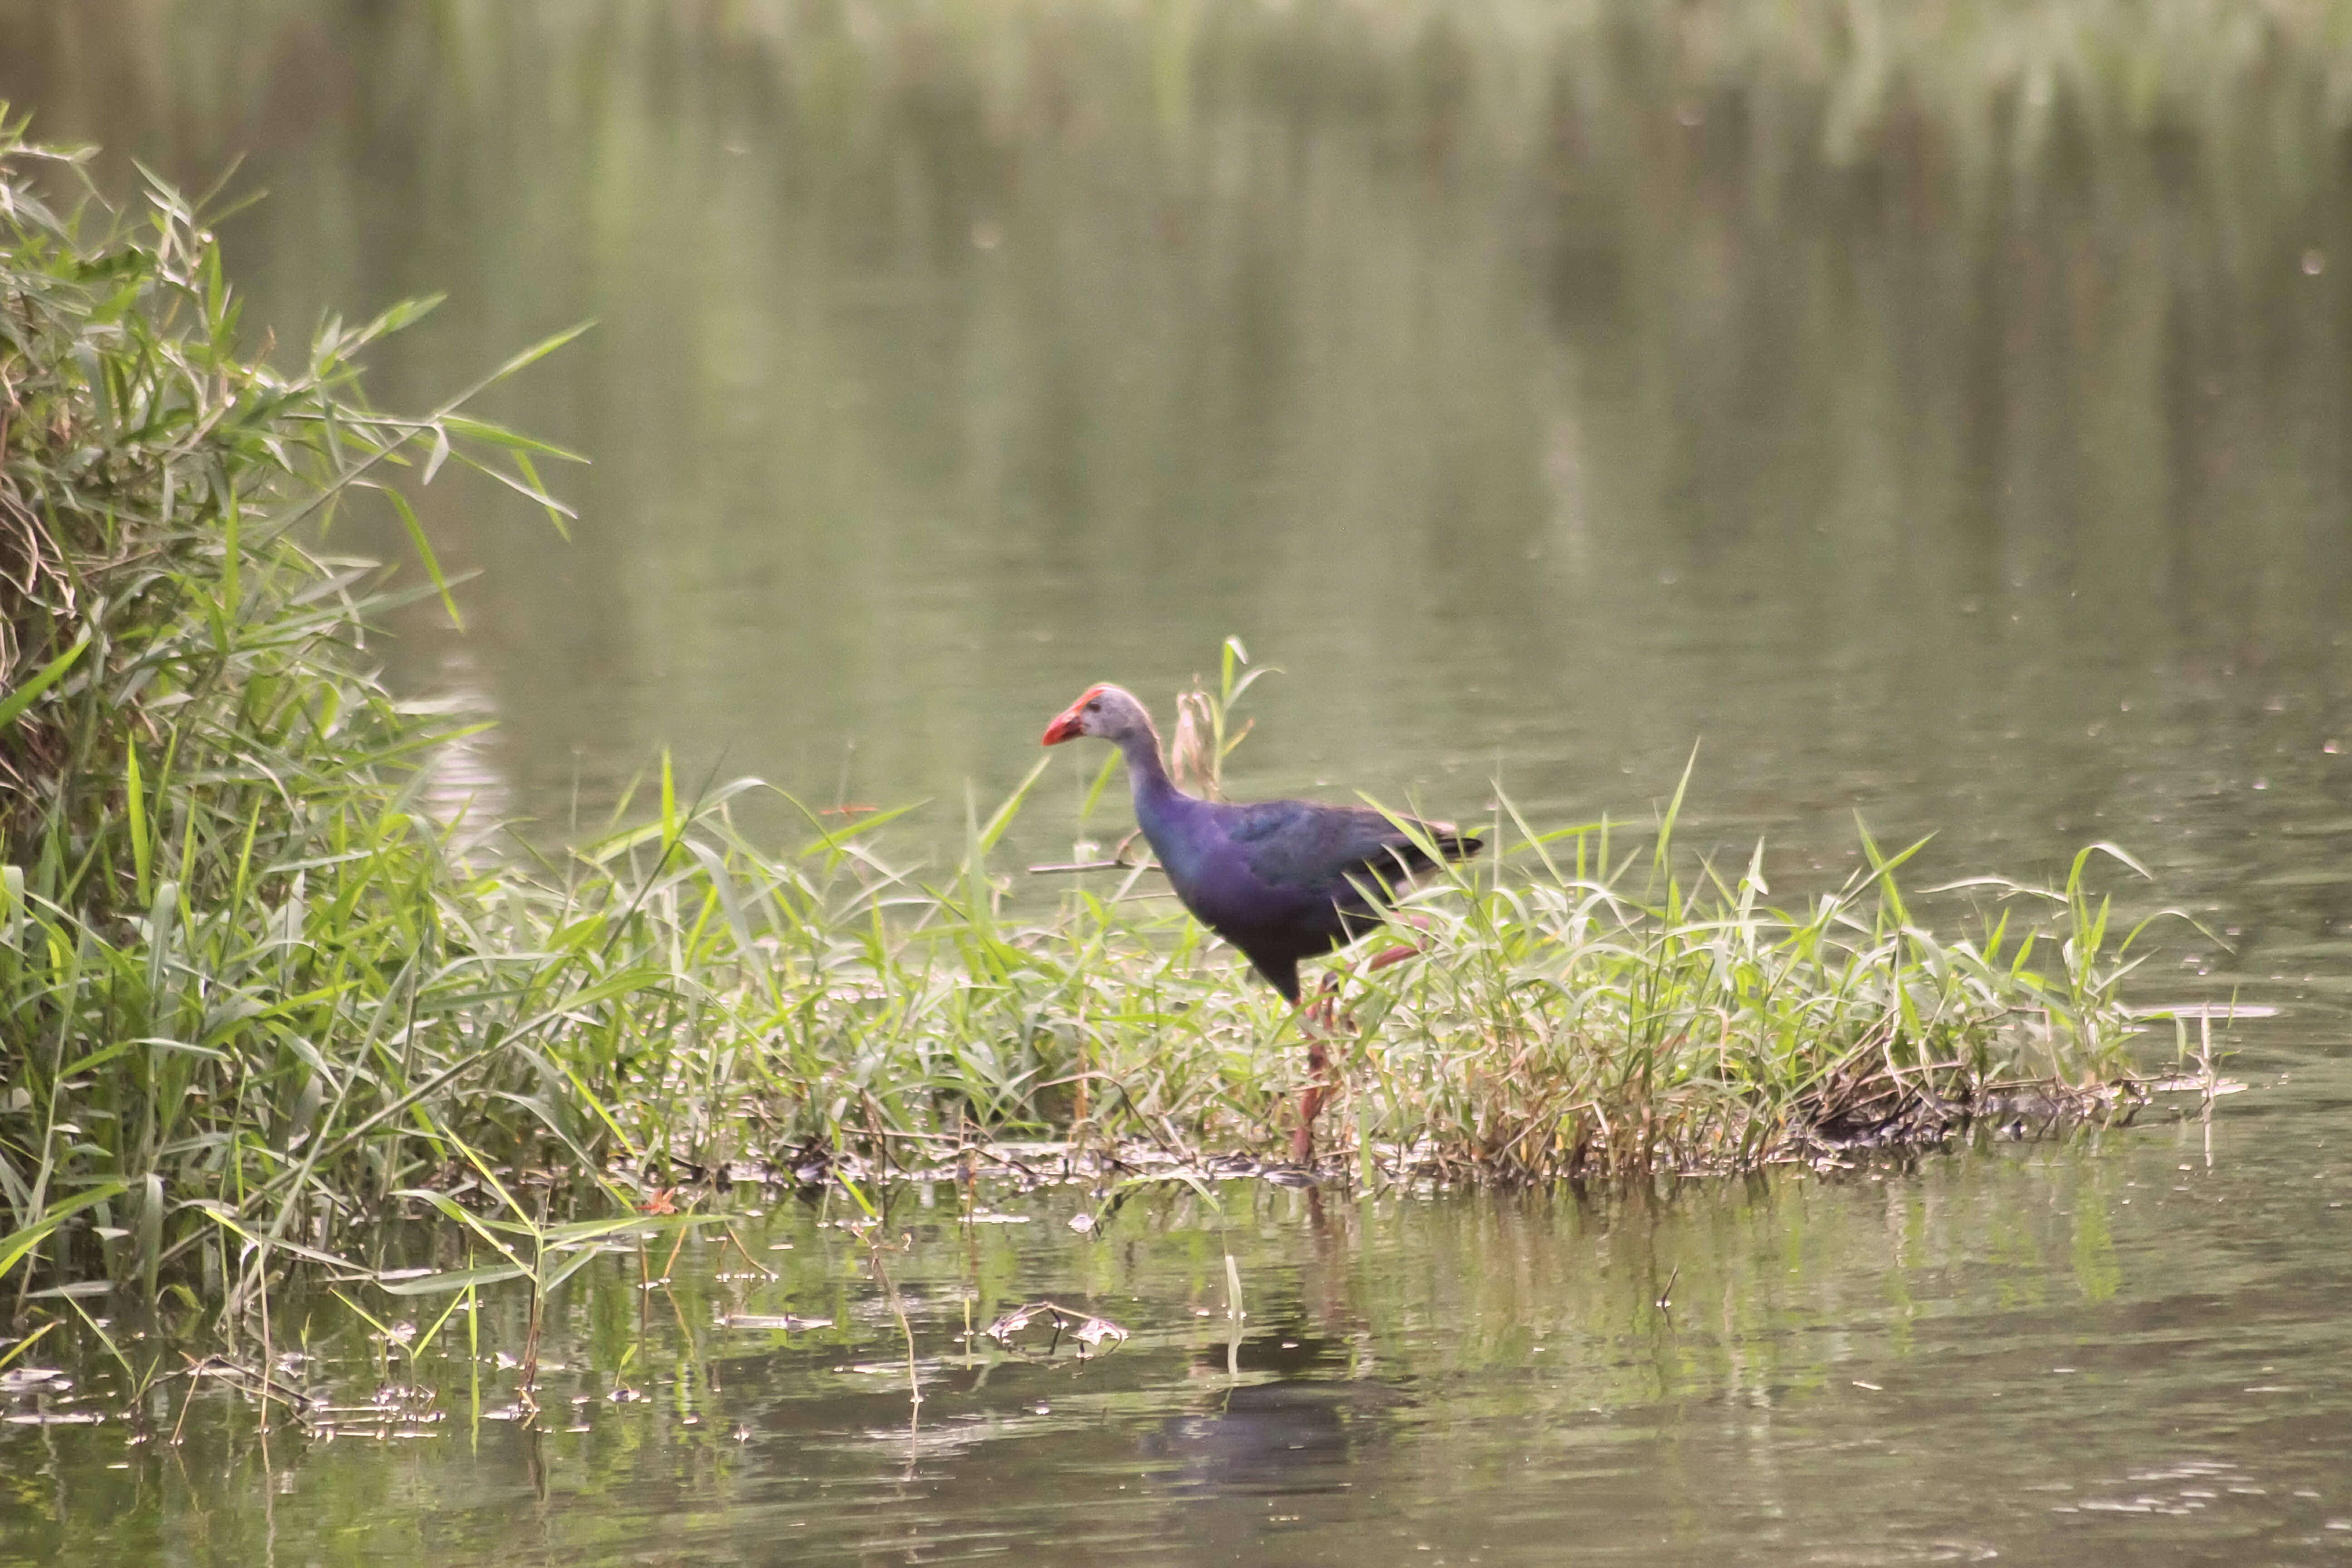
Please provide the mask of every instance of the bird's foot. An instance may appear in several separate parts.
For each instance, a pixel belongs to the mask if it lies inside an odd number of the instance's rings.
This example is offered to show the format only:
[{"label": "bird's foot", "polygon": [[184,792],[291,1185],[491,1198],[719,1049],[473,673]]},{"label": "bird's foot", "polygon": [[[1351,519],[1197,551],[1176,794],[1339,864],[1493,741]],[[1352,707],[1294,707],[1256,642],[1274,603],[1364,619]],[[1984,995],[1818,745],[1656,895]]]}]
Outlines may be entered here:
[{"label": "bird's foot", "polygon": [[1307,1022],[1316,1029],[1327,1035],[1337,1035],[1356,1028],[1356,1021],[1352,1014],[1341,1013],[1339,1009],[1336,998],[1326,997],[1318,999],[1305,1013]]},{"label": "bird's foot", "polygon": [[1312,1025],[1328,1033],[1337,1033],[1344,1026],[1352,1029],[1356,1025],[1352,1016],[1339,1013],[1338,996],[1341,978],[1335,973],[1326,975],[1314,1001],[1302,1008],[1302,1016]]}]

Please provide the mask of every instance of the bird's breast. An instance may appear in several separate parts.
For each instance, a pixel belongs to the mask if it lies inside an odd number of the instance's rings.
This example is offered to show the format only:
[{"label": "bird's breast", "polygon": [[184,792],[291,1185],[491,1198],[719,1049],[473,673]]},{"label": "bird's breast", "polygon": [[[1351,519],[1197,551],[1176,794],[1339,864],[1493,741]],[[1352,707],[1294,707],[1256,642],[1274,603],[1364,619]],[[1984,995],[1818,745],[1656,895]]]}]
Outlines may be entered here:
[{"label": "bird's breast", "polygon": [[1245,943],[1265,931],[1319,925],[1332,914],[1330,900],[1303,889],[1270,886],[1252,873],[1244,863],[1226,864],[1212,859],[1198,876],[1175,884],[1180,898],[1197,919],[1229,940]]}]

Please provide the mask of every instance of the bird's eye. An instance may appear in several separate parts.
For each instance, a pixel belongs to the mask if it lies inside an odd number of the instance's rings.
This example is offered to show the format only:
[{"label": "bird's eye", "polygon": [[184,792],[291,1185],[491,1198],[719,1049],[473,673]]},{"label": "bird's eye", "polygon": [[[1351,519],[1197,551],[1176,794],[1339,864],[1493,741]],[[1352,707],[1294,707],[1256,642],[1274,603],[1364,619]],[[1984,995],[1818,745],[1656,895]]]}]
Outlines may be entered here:
[{"label": "bird's eye", "polygon": [[1099,700],[1087,702],[1085,710],[1088,712],[1099,711],[1100,706]]}]

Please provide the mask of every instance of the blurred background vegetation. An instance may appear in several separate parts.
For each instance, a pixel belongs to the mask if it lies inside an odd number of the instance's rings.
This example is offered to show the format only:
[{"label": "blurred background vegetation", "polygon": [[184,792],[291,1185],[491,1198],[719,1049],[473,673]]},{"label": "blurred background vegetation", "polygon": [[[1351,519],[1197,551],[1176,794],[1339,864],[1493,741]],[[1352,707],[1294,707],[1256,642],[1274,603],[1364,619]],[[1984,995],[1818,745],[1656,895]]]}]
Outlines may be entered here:
[{"label": "blurred background vegetation", "polygon": [[503,810],[555,818],[612,798],[664,742],[681,762],[882,802],[1007,788],[1027,766],[1038,721],[1086,680],[1115,677],[1164,700],[1227,631],[1283,668],[1237,789],[1364,787],[1468,812],[1496,769],[1538,820],[1644,808],[1705,737],[1690,824],[1773,834],[1799,863],[1847,852],[1855,806],[1890,831],[1948,829],[1932,855],[2056,858],[2096,833],[2121,834],[2216,900],[2265,849],[2270,808],[2317,822],[2347,815],[2318,750],[2344,721],[2347,378],[2352,6],[2333,4],[1608,3],[1171,0],[1150,4],[109,3],[65,8],[6,0],[0,82],[50,139],[87,138],[198,184],[249,153],[237,184],[271,193],[224,232],[258,324],[305,339],[317,315],[447,289],[450,306],[377,358],[379,395],[417,404],[500,346],[596,318],[562,374],[501,393],[495,413],[593,455],[575,546],[473,492],[433,496],[426,520],[481,613],[463,639],[422,607],[391,649],[395,685],[477,700],[503,722],[451,770]]}]

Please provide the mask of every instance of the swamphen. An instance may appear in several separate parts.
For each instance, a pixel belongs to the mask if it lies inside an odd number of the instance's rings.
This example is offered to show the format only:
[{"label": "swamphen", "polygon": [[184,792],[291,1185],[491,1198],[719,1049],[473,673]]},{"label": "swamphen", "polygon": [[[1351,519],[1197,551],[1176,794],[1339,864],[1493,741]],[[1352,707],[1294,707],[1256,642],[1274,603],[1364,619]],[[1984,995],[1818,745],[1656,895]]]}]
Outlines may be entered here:
[{"label": "swamphen", "polygon": [[[1126,759],[1137,821],[1185,909],[1236,948],[1295,1007],[1302,1000],[1297,964],[1376,929],[1398,886],[1437,867],[1415,834],[1448,863],[1477,854],[1483,842],[1445,824],[1412,822],[1413,834],[1375,809],[1294,800],[1239,804],[1203,800],[1180,790],[1168,774],[1158,733],[1144,706],[1117,685],[1096,685],[1081,695],[1043,733],[1045,746],[1091,735],[1117,743]],[[1326,1093],[1324,1047],[1309,1028],[1310,1084],[1304,1096],[1293,1152],[1302,1162],[1312,1156],[1312,1123]]]}]

